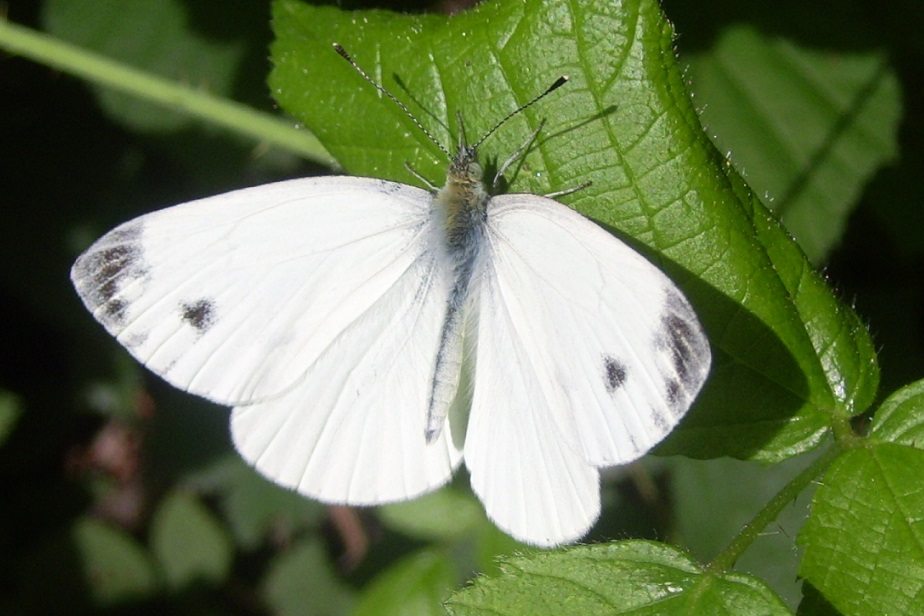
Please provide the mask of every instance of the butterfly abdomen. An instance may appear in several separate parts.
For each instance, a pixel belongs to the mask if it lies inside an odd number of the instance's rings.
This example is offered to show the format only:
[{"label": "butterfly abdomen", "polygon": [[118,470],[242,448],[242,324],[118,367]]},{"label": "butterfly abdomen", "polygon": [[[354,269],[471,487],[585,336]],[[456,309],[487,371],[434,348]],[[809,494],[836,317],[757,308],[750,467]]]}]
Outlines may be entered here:
[{"label": "butterfly abdomen", "polygon": [[443,423],[456,396],[460,380],[463,356],[463,336],[466,314],[465,307],[468,303],[473,270],[482,244],[489,196],[482,183],[482,170],[476,159],[475,149],[462,147],[450,166],[445,186],[435,195],[436,207],[444,214],[447,249],[452,262],[454,283],[447,303],[446,313],[441,332],[432,385],[427,418],[426,437],[429,443],[435,441],[442,429]]}]

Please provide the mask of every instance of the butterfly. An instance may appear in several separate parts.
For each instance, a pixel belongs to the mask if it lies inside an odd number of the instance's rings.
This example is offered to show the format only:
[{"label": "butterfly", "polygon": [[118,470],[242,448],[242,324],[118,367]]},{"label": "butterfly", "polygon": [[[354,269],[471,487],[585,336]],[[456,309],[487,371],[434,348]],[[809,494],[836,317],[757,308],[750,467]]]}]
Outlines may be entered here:
[{"label": "butterfly", "polygon": [[[91,245],[74,263],[70,277],[87,310],[141,363],[176,387],[232,408],[230,429],[238,452],[267,478],[321,502],[371,506],[409,499],[444,486],[464,461],[473,490],[496,526],[521,541],[548,548],[584,537],[600,514],[600,468],[634,461],[663,439],[687,412],[710,372],[710,343],[688,299],[661,270],[597,224],[551,198],[529,194],[488,194],[477,154],[478,146],[512,114],[471,147],[461,142],[450,163],[445,186],[435,191],[380,179],[356,177],[318,177],[279,182],[217,195],[150,213],[120,225]],[[409,111],[335,47],[367,80]]]}]

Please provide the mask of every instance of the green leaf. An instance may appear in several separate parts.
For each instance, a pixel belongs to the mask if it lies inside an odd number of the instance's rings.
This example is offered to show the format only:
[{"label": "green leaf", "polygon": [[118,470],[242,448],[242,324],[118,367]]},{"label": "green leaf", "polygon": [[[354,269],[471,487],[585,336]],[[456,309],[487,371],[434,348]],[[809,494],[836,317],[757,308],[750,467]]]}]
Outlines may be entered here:
[{"label": "green leaf", "polygon": [[592,181],[592,185],[562,199],[627,240],[664,269],[687,293],[703,322],[714,349],[714,371],[695,408],[660,450],[705,458],[725,455],[773,462],[812,448],[833,424],[843,427],[849,415],[862,412],[872,401],[878,381],[876,358],[867,330],[852,311],[837,300],[798,247],[708,141],[699,124],[673,53],[673,34],[654,0],[522,3],[493,1],[449,18],[432,15],[399,15],[377,11],[345,13],[331,7],[316,7],[289,0],[274,3],[273,93],[283,107],[312,130],[351,173],[420,184],[405,168],[406,161],[431,182],[440,183],[448,162],[436,146],[393,104],[376,91],[331,49],[333,41],[342,44],[369,74],[402,99],[441,143],[456,144],[456,111],[463,113],[467,135],[481,136],[516,107],[545,89],[558,75],[569,74],[571,83],[512,119],[481,148],[486,162],[505,160],[545,117],[544,133],[510,179],[512,192],[544,193]]},{"label": "green leaf", "polygon": [[458,575],[448,554],[437,551],[426,550],[402,559],[390,567],[367,587],[360,597],[353,616],[386,616],[392,614],[399,616],[440,616],[446,613],[441,605],[458,583]]},{"label": "green leaf", "polygon": [[293,535],[299,528],[310,527],[318,528],[327,517],[326,507],[319,503],[306,498],[294,491],[273,483],[248,466],[235,453],[232,468],[222,487],[222,507],[231,529],[239,544],[246,549],[254,549],[268,537],[287,537]]},{"label": "green leaf", "polygon": [[482,507],[469,491],[467,492],[448,488],[434,492],[413,500],[381,506],[378,510],[380,519],[386,526],[410,536],[426,540],[435,540],[456,538],[467,533],[485,521],[485,517]]},{"label": "green leaf", "polygon": [[263,593],[272,613],[290,616],[333,616],[349,613],[352,602],[352,594],[339,579],[332,568],[324,546],[316,540],[307,540],[292,546],[286,551],[280,553],[275,559],[263,583]]},{"label": "green leaf", "polygon": [[14,429],[17,422],[22,413],[21,403],[18,397],[7,391],[0,390],[0,444],[1,446]]},{"label": "green leaf", "polygon": [[198,582],[218,584],[226,579],[230,570],[233,554],[232,546],[226,532],[215,517],[193,494],[180,490],[176,490],[164,498],[153,517],[151,525],[151,547],[159,561],[167,584],[172,590],[178,590]]},{"label": "green leaf", "polygon": [[702,121],[722,152],[726,151],[754,189],[783,221],[813,261],[823,261],[842,236],[846,222],[868,180],[877,170],[896,158],[898,124],[902,110],[898,81],[883,52],[834,53],[830,50],[813,51],[786,40],[763,35],[750,26],[739,26],[726,29],[710,51],[688,57],[692,87],[702,111]]},{"label": "green leaf", "polygon": [[127,533],[98,521],[82,517],[75,524],[71,532],[71,540],[83,570],[85,580],[95,606],[110,606],[148,596],[159,590],[159,585],[151,562],[145,550]]},{"label": "green leaf", "polygon": [[713,574],[702,570],[697,563],[679,550],[662,544],[642,541],[627,541],[605,545],[570,548],[566,550],[506,559],[501,565],[502,576],[477,578],[472,586],[454,594],[447,604],[450,613],[456,615],[579,614],[590,616],[597,614],[669,615],[674,614],[791,614],[779,599],[756,578],[739,573]]},{"label": "green leaf", "polygon": [[[865,447],[849,451],[834,462],[822,480],[813,500],[811,515],[798,539],[806,550],[799,574],[828,602],[844,614],[924,614],[924,518],[921,514],[924,510],[924,451],[904,445],[889,443],[870,443]],[[924,419],[924,413],[918,405],[918,426]]]},{"label": "green leaf", "polygon": [[888,397],[877,411],[873,421],[872,436],[881,441],[907,445],[919,449],[924,449],[924,381],[918,381],[899,390]]},{"label": "green leaf", "polygon": [[[50,0],[44,4],[43,20],[48,31],[70,42],[181,82],[196,84],[217,94],[230,94],[246,51],[241,38],[223,38],[200,31],[194,26],[187,4],[178,0],[163,0],[157,3],[146,0],[95,0],[91,1]],[[187,114],[169,110],[132,96],[101,87],[98,91],[99,100],[108,113],[134,130],[151,131],[177,130],[188,125],[192,118]]]}]

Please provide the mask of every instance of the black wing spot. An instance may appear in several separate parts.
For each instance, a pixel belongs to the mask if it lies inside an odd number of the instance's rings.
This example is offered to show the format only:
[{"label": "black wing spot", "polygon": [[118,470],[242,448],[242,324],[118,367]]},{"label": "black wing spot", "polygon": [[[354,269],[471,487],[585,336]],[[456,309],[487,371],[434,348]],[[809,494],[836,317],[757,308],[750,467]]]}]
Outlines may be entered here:
[{"label": "black wing spot", "polygon": [[183,321],[195,328],[198,332],[203,333],[209,329],[215,322],[215,305],[213,301],[208,299],[201,299],[194,302],[182,304],[181,308],[182,312],[181,317]]},{"label": "black wing spot", "polygon": [[627,367],[614,357],[610,356],[604,356],[604,373],[606,388],[609,393],[612,394],[622,387],[626,380],[627,376]]}]

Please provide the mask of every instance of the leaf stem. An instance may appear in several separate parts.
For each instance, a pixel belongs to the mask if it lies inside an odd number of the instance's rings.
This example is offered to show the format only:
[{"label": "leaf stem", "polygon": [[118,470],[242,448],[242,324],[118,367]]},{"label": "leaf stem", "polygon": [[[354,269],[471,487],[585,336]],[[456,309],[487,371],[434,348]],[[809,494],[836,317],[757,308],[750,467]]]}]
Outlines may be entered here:
[{"label": "leaf stem", "polygon": [[246,136],[284,148],[320,164],[333,166],[337,164],[314,136],[306,131],[296,130],[291,122],[201,90],[180,84],[85,50],[45,34],[8,22],[0,17],[0,48],[101,86],[112,88],[164,106],[182,111],[190,115],[237,132]]},{"label": "leaf stem", "polygon": [[731,541],[726,548],[713,559],[705,568],[709,572],[720,573],[731,569],[742,554],[757,538],[779,515],[808,485],[824,472],[827,468],[844,450],[835,444],[825,452],[778,492]]}]

